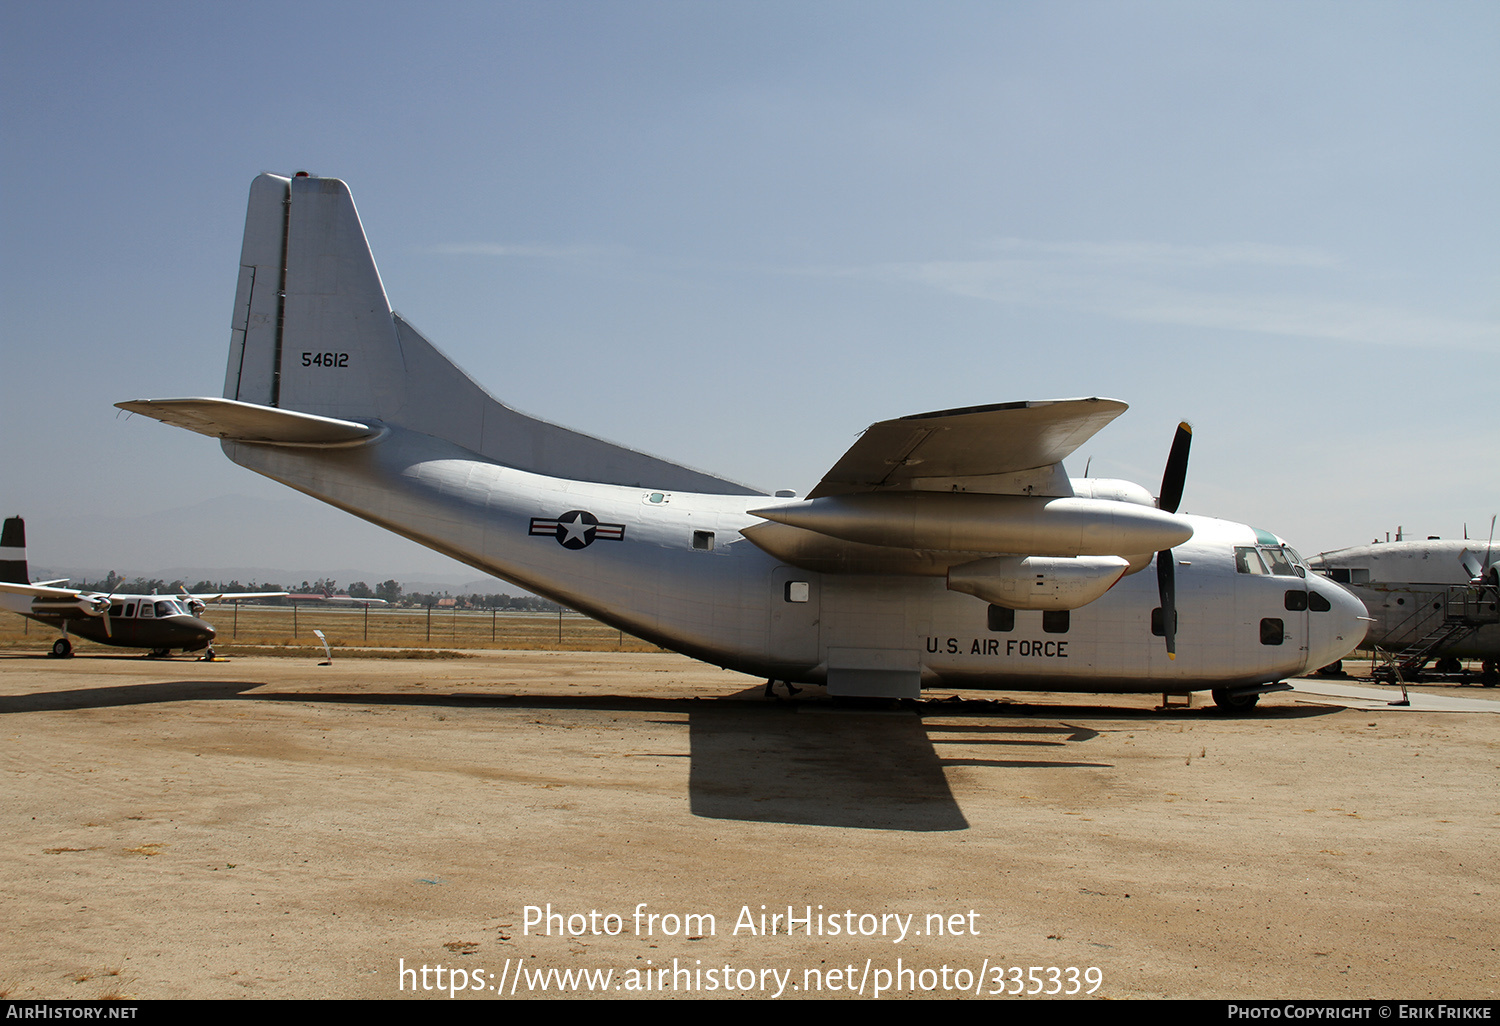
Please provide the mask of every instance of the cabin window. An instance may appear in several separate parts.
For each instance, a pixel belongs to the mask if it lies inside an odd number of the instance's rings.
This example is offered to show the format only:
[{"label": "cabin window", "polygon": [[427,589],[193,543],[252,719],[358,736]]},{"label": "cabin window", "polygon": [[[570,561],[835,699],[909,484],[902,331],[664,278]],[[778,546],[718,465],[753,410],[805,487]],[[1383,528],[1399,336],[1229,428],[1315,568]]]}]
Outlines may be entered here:
[{"label": "cabin window", "polygon": [[1302,611],[1307,609],[1308,605],[1307,593],[1299,590],[1289,590],[1285,593],[1284,602],[1284,608],[1289,611]]},{"label": "cabin window", "polygon": [[1316,591],[1308,593],[1308,605],[1310,610],[1317,612],[1327,612],[1331,610],[1331,604],[1328,599]]},{"label": "cabin window", "polygon": [[1010,608],[991,604],[988,608],[988,629],[992,632],[1009,632],[1014,630],[1015,624],[1015,610]]},{"label": "cabin window", "polygon": [[124,614],[123,615],[128,618],[134,618],[136,615],[136,602],[129,602],[125,604]]},{"label": "cabin window", "polygon": [[1044,632],[1057,634],[1068,633],[1070,626],[1070,610],[1045,610],[1042,615],[1042,626]]},{"label": "cabin window", "polygon": [[141,601],[139,609],[139,616],[142,618],[153,618],[153,610],[152,603],[148,601]]},{"label": "cabin window", "polygon": [[1282,645],[1284,638],[1284,624],[1280,618],[1263,618],[1260,622],[1260,641],[1262,645],[1275,646]]},{"label": "cabin window", "polygon": [[[1157,607],[1152,610],[1151,619],[1151,632],[1154,636],[1161,637],[1165,637],[1163,611],[1161,607]],[[1174,635],[1179,628],[1180,621],[1174,609]]]},{"label": "cabin window", "polygon": [[708,531],[693,531],[692,545],[695,550],[706,551],[712,551],[714,548],[714,532]]},{"label": "cabin window", "polygon": [[784,595],[785,601],[791,603],[807,603],[810,598],[810,583],[805,581],[789,581],[785,583]]}]

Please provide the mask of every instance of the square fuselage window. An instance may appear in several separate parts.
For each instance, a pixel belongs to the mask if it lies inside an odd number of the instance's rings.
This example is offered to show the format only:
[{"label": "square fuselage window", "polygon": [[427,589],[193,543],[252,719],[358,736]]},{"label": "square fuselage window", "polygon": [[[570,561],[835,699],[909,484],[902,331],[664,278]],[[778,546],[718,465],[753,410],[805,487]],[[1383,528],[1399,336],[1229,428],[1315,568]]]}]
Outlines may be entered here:
[{"label": "square fuselage window", "polygon": [[1005,607],[992,604],[988,606],[988,630],[992,632],[1010,632],[1014,630],[1015,624],[1015,610]]}]

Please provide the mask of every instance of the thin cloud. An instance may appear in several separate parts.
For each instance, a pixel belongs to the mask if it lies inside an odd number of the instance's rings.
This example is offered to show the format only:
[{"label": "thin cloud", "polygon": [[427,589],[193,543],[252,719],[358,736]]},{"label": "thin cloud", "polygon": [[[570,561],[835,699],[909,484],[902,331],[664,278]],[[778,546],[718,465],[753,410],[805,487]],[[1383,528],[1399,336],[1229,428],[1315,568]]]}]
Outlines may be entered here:
[{"label": "thin cloud", "polygon": [[424,248],[420,251],[431,255],[450,256],[475,256],[509,258],[546,259],[588,259],[618,256],[625,252],[622,248],[596,245],[542,245],[487,243],[439,243]]},{"label": "thin cloud", "polygon": [[1337,257],[1317,250],[1254,244],[1190,246],[1135,242],[1082,242],[1048,243],[1006,238],[987,242],[985,248],[1000,255],[978,259],[889,263],[850,268],[824,268],[809,272],[917,284],[961,296],[1008,305],[1031,307],[1065,307],[1134,322],[1165,324],[1372,345],[1500,351],[1500,322],[1427,313],[1384,302],[1347,299],[1351,278]]},{"label": "thin cloud", "polygon": [[1030,259],[1045,256],[1126,266],[1192,268],[1246,265],[1266,267],[1333,268],[1340,262],[1334,257],[1320,250],[1249,243],[1190,246],[1143,242],[1081,242],[1045,243],[1015,238],[999,238],[986,243],[984,248],[1007,252],[1019,253]]}]

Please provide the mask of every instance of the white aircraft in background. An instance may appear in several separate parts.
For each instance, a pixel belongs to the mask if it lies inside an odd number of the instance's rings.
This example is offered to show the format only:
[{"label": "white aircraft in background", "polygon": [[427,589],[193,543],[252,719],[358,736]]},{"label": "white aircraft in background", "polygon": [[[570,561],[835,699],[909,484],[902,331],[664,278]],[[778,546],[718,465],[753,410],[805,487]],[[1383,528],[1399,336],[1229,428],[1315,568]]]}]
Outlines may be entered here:
[{"label": "white aircraft in background", "polygon": [[1103,398],[1011,403],[929,413],[873,424],[803,501],[769,494],[519,414],[485,393],[390,307],[349,191],[341,180],[258,176],[251,188],[223,398],[136,400],[119,407],[221,439],[225,454],[242,465],[507,581],[657,644],[715,664],[789,683],[824,683],[834,696],[918,697],[923,687],[1171,693],[1211,690],[1221,706],[1247,708],[1281,679],[1334,662],[1364,637],[1363,607],[1337,584],[1307,573],[1299,556],[1280,537],[1248,526],[1178,513],[1190,436],[1183,424],[1169,458],[1160,500],[1129,481],[1069,478],[1060,461],[1127,407]]},{"label": "white aircraft in background", "polygon": [[29,583],[24,522],[19,516],[6,519],[0,534],[0,607],[61,631],[51,648],[51,655],[64,658],[73,655],[71,633],[108,646],[149,649],[153,657],[165,657],[173,649],[191,652],[202,650],[211,659],[215,628],[198,617],[208,602],[271,597],[285,593],[256,593],[203,595],[135,595],[89,591],[58,587],[63,581]]},{"label": "white aircraft in background", "polygon": [[1394,653],[1405,679],[1415,678],[1430,660],[1436,660],[1435,671],[1448,674],[1461,672],[1461,658],[1482,659],[1482,681],[1489,687],[1500,682],[1500,556],[1491,543],[1470,540],[1403,540],[1399,539],[1325,552],[1308,560],[1309,567],[1339,583],[1362,600],[1372,619],[1365,643]]}]

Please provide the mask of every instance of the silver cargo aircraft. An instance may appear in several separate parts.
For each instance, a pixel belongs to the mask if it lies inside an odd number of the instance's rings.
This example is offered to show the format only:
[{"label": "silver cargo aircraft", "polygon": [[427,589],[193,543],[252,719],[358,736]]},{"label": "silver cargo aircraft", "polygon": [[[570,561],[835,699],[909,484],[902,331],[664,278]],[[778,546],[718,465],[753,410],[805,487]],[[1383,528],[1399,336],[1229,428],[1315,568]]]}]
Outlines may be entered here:
[{"label": "silver cargo aircraft", "polygon": [[1482,660],[1481,679],[1486,686],[1500,685],[1500,552],[1491,541],[1428,539],[1403,541],[1398,530],[1398,540],[1372,543],[1318,554],[1307,561],[1310,569],[1343,585],[1364,603],[1372,620],[1364,645],[1384,649],[1394,655],[1406,680],[1416,678],[1430,660],[1436,660],[1435,672],[1450,674],[1463,673],[1462,658]]},{"label": "silver cargo aircraft", "polygon": [[1300,556],[1278,536],[1244,525],[1178,513],[1190,434],[1179,427],[1158,501],[1130,481],[1068,477],[1060,461],[1127,407],[1104,398],[1009,403],[917,415],[873,424],[804,500],[776,496],[523,415],[489,396],[390,307],[348,188],[337,179],[265,175],[251,185],[223,398],[136,400],[118,406],[219,439],[231,460],[410,539],[652,642],[708,662],[777,681],[824,684],[834,696],[917,697],[924,687],[1182,694],[1210,689],[1221,706],[1247,708],[1281,679],[1334,662],[1365,635],[1364,607],[1335,583],[1307,573]]}]

